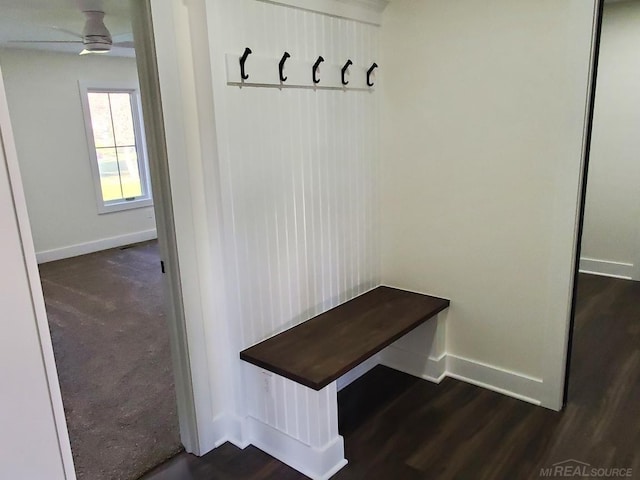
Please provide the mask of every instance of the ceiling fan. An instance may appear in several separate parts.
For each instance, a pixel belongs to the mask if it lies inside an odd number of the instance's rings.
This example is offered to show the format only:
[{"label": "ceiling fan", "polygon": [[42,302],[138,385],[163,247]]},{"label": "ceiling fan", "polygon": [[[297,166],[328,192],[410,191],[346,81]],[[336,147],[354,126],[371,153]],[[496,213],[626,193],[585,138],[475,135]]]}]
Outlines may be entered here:
[{"label": "ceiling fan", "polygon": [[125,48],[134,48],[134,43],[130,41],[113,42],[111,34],[104,23],[105,12],[101,9],[95,8],[96,4],[94,1],[88,10],[89,4],[82,6],[82,2],[78,2],[82,12],[85,17],[85,23],[81,34],[53,26],[49,27],[74,36],[79,40],[63,40],[59,41],[51,40],[22,40],[10,41],[10,43],[53,44],[82,44],[85,48],[78,54],[82,55],[89,54],[99,54],[108,53],[113,46]]}]

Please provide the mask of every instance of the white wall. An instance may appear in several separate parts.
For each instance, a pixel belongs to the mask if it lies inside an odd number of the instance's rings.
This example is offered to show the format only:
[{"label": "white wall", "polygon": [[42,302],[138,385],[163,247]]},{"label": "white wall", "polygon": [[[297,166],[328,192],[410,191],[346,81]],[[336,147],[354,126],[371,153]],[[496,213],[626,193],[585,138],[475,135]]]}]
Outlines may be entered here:
[{"label": "white wall", "polygon": [[[30,50],[2,49],[0,53],[0,64],[3,68],[11,117],[14,131],[36,251],[41,258],[49,260],[102,248],[124,244],[154,236],[155,222],[152,207],[98,215],[79,90],[78,80],[89,82],[137,81],[136,59],[86,56]],[[123,237],[105,242],[113,237]]]},{"label": "white wall", "polygon": [[0,279],[0,304],[2,308],[0,327],[4,333],[0,337],[0,426],[0,463],[3,477],[18,480],[48,479],[55,480],[74,480],[74,475],[70,449],[51,345],[32,243],[8,115],[2,78],[0,73],[0,260],[5,270]]},{"label": "white wall", "polygon": [[387,7],[382,28],[383,103],[382,110],[382,276],[384,283],[450,298],[452,302],[446,319],[446,346],[450,373],[558,409],[560,404],[573,257],[573,240],[576,217],[594,2],[582,0],[521,2],[506,0],[477,1],[396,0]]},{"label": "white wall", "polygon": [[584,228],[582,242],[581,269],[598,273],[618,275],[640,280],[640,137],[640,35],[640,1],[605,4],[596,93],[592,147],[589,168]]}]

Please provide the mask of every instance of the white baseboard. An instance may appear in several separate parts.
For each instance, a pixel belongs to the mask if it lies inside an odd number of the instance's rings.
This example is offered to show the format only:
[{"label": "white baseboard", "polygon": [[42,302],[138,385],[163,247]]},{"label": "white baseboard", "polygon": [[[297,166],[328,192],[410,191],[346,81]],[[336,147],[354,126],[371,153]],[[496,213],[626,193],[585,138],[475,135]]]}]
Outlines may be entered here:
[{"label": "white baseboard", "polygon": [[216,448],[227,442],[228,442],[241,449],[244,449],[250,445],[248,437],[247,426],[246,420],[234,414],[223,414],[216,418],[215,422],[219,422],[215,431],[220,431],[221,433],[216,440],[215,447]]},{"label": "white baseboard", "polygon": [[248,432],[251,444],[314,480],[327,480],[347,464],[347,460],[344,457],[344,445],[342,436],[337,436],[332,442],[320,449],[312,447],[274,428],[251,417],[247,417]]},{"label": "white baseboard", "polygon": [[537,405],[541,405],[542,380],[511,371],[447,353],[446,358],[446,375],[453,378],[525,401]]},{"label": "white baseboard", "polygon": [[633,279],[634,271],[634,264],[604,260],[582,257],[580,260],[579,272],[585,273],[630,280]]},{"label": "white baseboard", "polygon": [[435,383],[440,383],[442,379],[446,376],[446,353],[436,358],[425,354],[417,353],[391,345],[384,350],[381,355],[381,364],[389,367]]},{"label": "white baseboard", "polygon": [[214,419],[211,434],[212,438],[208,438],[206,441],[207,445],[203,447],[201,444],[201,455],[205,454],[227,442],[230,438],[229,433],[232,427],[230,415],[220,414]]},{"label": "white baseboard", "polygon": [[157,238],[157,233],[156,229],[149,230],[111,237],[55,249],[47,250],[36,253],[36,259],[39,264],[87,254],[131,244],[147,241]]},{"label": "white baseboard", "polygon": [[381,353],[381,364],[409,374],[438,384],[446,377],[454,378],[465,382],[510,396],[537,405],[541,405],[542,380],[480,362],[450,354],[445,353],[436,358],[423,354],[399,348],[391,345]]},{"label": "white baseboard", "polygon": [[339,391],[349,385],[372,369],[380,363],[379,355],[375,355],[359,365],[341,377],[337,379],[337,390]]}]

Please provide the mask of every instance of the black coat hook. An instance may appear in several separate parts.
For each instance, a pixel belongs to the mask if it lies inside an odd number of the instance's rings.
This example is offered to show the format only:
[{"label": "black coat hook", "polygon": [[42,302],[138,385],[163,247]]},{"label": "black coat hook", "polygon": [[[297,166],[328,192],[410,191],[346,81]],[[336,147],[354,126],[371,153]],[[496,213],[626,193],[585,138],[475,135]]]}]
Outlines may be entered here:
[{"label": "black coat hook", "polygon": [[367,72],[367,85],[370,87],[374,85],[370,80],[371,75],[376,68],[378,68],[378,67],[377,63],[374,62]]},{"label": "black coat hook", "polygon": [[288,77],[285,77],[283,73],[285,63],[288,58],[290,58],[290,54],[289,53],[285,51],[279,63],[279,74],[280,82],[284,82],[286,81]]},{"label": "black coat hook", "polygon": [[316,62],[314,63],[312,72],[313,78],[313,83],[317,85],[320,81],[317,77],[317,71],[319,67],[320,63],[324,62],[325,61],[323,57],[319,56]]},{"label": "black coat hook", "polygon": [[353,63],[349,58],[343,67],[342,67],[341,72],[342,84],[344,85],[346,85],[350,82],[345,79],[346,72],[350,65],[353,65]]},{"label": "black coat hook", "polygon": [[249,78],[249,75],[245,73],[245,63],[247,59],[248,55],[252,53],[251,49],[247,47],[244,52],[239,61],[240,61],[241,76],[242,80],[245,80]]}]

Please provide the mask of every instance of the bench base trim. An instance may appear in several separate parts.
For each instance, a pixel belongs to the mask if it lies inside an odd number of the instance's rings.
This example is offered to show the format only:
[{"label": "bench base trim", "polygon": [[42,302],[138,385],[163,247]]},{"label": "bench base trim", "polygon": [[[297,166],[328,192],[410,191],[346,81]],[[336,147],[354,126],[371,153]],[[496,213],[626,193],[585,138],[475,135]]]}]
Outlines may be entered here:
[{"label": "bench base trim", "polygon": [[314,448],[252,417],[247,417],[247,424],[250,441],[254,446],[314,480],[327,480],[349,463],[344,457],[344,442],[342,436],[338,436],[333,441],[321,448]]}]

